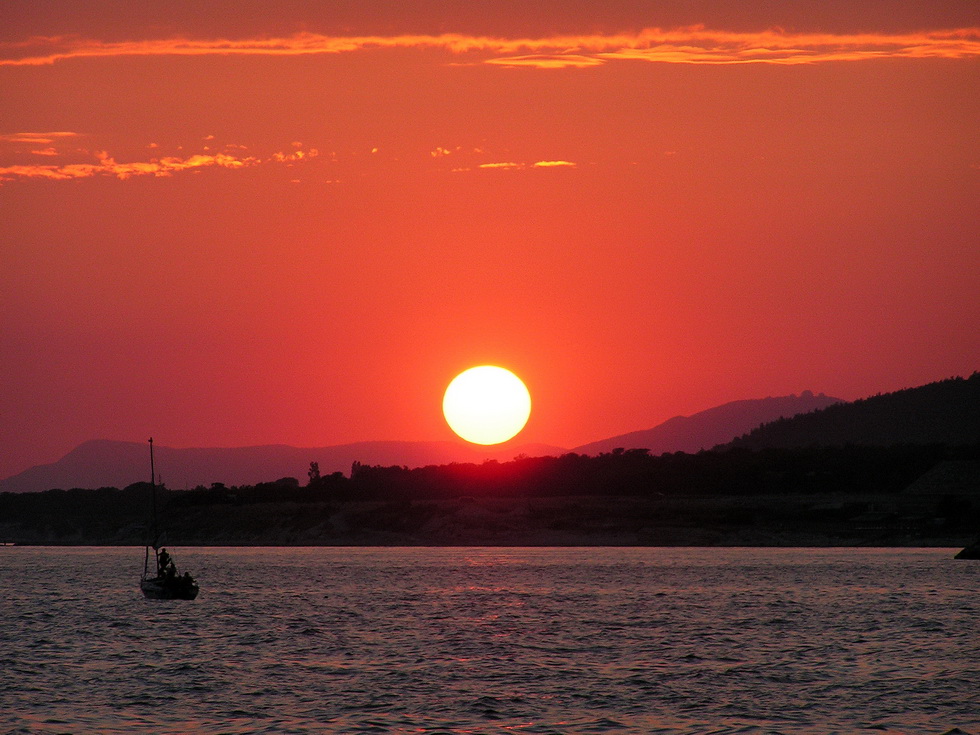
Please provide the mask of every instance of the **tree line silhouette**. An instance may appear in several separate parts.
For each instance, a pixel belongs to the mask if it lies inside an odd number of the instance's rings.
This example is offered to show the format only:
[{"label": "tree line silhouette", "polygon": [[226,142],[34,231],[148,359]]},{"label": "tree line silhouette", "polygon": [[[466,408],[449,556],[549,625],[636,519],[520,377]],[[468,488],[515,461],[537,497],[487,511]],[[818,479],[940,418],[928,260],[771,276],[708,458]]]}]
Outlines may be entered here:
[{"label": "tree line silhouette", "polygon": [[[324,476],[312,471],[305,486],[293,477],[249,486],[228,486],[218,483],[189,490],[156,489],[165,516],[187,507],[279,503],[305,504],[368,501],[425,501],[459,498],[539,498],[569,496],[677,497],[682,496],[746,496],[771,494],[872,493],[898,493],[930,468],[947,459],[980,460],[980,444],[953,447],[938,445],[807,447],[751,451],[743,448],[652,456],[643,449],[619,450],[594,456],[568,454],[558,457],[519,457],[509,462],[488,461],[481,464],[455,464],[421,467],[354,465],[350,477],[338,472]],[[37,493],[0,493],[0,541],[5,524],[16,523],[65,531],[82,526],[96,533],[145,522],[150,502],[150,483],[136,483],[125,488],[54,490]]]}]

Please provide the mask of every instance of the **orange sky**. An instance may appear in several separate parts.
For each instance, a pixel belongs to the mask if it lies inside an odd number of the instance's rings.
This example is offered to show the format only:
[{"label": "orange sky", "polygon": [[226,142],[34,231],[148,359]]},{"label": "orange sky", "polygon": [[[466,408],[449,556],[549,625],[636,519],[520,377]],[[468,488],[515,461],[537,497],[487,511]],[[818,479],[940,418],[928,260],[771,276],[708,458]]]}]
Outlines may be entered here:
[{"label": "orange sky", "polygon": [[170,446],[323,445],[380,439],[451,439],[440,412],[444,386],[463,368],[488,361],[511,368],[527,381],[535,407],[520,440],[571,447],[737,399],[815,390],[850,399],[980,370],[980,150],[980,14],[975,3],[953,3],[755,2],[329,2],[144,4],[6,1],[0,8],[0,477],[58,458],[85,439],[157,439]]}]

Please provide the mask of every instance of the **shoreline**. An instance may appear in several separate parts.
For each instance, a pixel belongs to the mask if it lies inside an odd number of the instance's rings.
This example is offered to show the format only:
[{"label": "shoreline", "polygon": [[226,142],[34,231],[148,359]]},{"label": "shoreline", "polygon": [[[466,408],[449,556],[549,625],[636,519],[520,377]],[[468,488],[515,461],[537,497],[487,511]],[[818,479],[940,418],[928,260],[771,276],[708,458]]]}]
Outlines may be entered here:
[{"label": "shoreline", "polygon": [[[959,508],[941,497],[906,493],[836,494],[638,496],[471,497],[437,500],[360,501],[337,500],[180,504],[168,505],[161,519],[166,545],[181,547],[370,547],[730,547],[815,548],[841,547],[924,548],[962,548],[977,541],[980,531],[970,513],[940,515],[945,507]],[[140,514],[117,509],[72,516],[39,510],[6,516],[0,520],[0,541],[31,546],[144,546],[148,527]]]}]

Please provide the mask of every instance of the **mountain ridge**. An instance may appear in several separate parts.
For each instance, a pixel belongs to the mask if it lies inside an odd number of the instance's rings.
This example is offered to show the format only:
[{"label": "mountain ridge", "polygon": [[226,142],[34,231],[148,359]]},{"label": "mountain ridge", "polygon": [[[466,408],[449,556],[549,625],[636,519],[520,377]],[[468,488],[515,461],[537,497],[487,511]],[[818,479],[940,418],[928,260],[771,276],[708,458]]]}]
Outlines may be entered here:
[{"label": "mountain ridge", "polygon": [[676,416],[650,429],[631,432],[576,447],[571,451],[582,454],[595,454],[612,451],[617,448],[629,449],[638,448],[648,449],[652,455],[678,451],[692,453],[728,442],[766,422],[770,422],[783,416],[793,416],[845,402],[841,399],[827,396],[823,393],[815,394],[807,390],[800,394],[733,401],[686,416]]},{"label": "mountain ridge", "polygon": [[887,446],[898,444],[928,444],[967,445],[980,443],[980,371],[966,377],[953,377],[923,385],[875,395],[848,403],[834,405],[803,415],[768,422],[718,447],[722,449],[732,448],[761,449],[803,447],[812,445],[839,446],[850,444]]},{"label": "mountain ridge", "polygon": [[[156,444],[157,468],[164,482],[175,488],[190,488],[219,482],[226,485],[248,485],[294,476],[304,483],[310,462],[317,461],[322,476],[337,472],[348,473],[354,461],[367,465],[392,465],[419,466],[512,459],[515,455],[558,456],[570,450],[544,444],[505,445],[496,449],[450,441],[369,441],[322,447],[297,447],[285,444],[269,444],[240,447],[197,448],[174,448]],[[801,395],[733,401],[686,417],[674,417],[652,429],[626,434],[577,447],[572,452],[596,454],[622,446],[647,448],[654,454],[681,451],[691,452],[730,440],[766,421],[841,400],[805,392]],[[35,492],[58,488],[124,487],[148,478],[146,443],[97,439],[83,442],[54,463],[39,465],[0,481],[0,492]],[[652,431],[658,440],[646,443],[623,439],[648,436]],[[705,428],[705,422],[720,424]]]},{"label": "mountain ridge", "polygon": [[[714,449],[778,447],[849,443],[888,445],[898,443],[968,444],[980,442],[980,372],[965,378],[954,378],[850,402],[805,390],[802,394],[733,401],[687,416],[673,417],[651,429],[627,433],[574,448],[570,453],[597,455],[619,449],[645,449],[653,455]],[[489,460],[506,461],[518,456],[560,456],[570,450],[543,444],[510,444],[493,448],[448,441],[371,441],[323,447],[295,447],[281,443],[243,447],[180,449],[155,445],[162,481],[177,489],[216,484],[248,486],[291,476],[304,483],[311,462],[317,462],[322,476],[348,472],[355,461],[363,465],[418,467]],[[0,492],[38,492],[52,489],[123,487],[148,479],[146,443],[91,439],[80,444],[55,463],[35,466],[0,482]]]}]

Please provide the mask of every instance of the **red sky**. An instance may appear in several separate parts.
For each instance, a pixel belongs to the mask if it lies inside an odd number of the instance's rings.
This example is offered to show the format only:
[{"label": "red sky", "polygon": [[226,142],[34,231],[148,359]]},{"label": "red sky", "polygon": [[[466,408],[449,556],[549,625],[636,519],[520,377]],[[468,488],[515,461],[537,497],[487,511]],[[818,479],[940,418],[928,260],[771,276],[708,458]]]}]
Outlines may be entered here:
[{"label": "red sky", "polygon": [[524,377],[534,400],[532,417],[518,440],[572,447],[733,400],[814,390],[850,399],[980,370],[980,93],[980,14],[975,3],[744,2],[261,2],[161,3],[6,1],[0,16],[0,478],[58,458],[87,438],[156,439],[169,446],[325,445],[367,440],[453,438],[441,415],[441,394],[455,373],[474,364],[499,363]]}]

